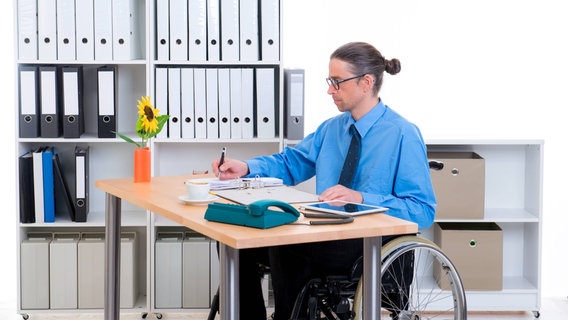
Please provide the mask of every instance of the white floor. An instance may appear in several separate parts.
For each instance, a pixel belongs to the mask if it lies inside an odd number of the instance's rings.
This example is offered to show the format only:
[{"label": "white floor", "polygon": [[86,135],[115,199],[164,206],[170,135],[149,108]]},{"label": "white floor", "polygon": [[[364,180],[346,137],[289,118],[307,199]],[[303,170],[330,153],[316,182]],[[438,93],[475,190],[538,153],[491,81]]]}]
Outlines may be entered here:
[{"label": "white floor", "polygon": [[[568,299],[565,295],[564,297],[546,297],[542,299],[542,306],[538,320],[549,320],[568,319]],[[524,320],[535,319],[532,312],[501,312],[497,313],[479,312],[471,312],[467,315],[469,320],[494,320],[507,319]],[[102,313],[96,314],[80,314],[73,312],[71,313],[62,313],[34,314],[30,315],[29,320],[67,320],[94,320],[103,319]],[[187,313],[163,314],[161,319],[168,320],[176,320],[207,319],[207,313],[197,313],[188,311]],[[0,302],[0,319],[5,320],[22,320],[22,315],[16,314],[15,309],[6,307],[6,304]],[[141,319],[141,314],[133,313],[121,315],[121,319],[130,320]],[[157,319],[156,315],[150,314],[145,319]]]}]

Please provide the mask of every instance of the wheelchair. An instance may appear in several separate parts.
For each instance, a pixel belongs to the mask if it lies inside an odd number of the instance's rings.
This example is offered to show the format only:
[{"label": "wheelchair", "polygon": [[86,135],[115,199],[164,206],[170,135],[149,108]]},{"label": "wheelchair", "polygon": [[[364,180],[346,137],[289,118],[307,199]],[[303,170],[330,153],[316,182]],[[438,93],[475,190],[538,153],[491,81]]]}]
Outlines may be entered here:
[{"label": "wheelchair", "polygon": [[[411,320],[446,319],[463,320],[467,319],[467,312],[465,292],[457,270],[450,260],[437,245],[430,241],[415,235],[405,235],[394,239],[384,244],[381,250],[381,294],[382,308],[392,320]],[[348,275],[328,276],[323,279],[311,279],[297,297],[291,320],[348,320],[361,319],[362,309],[362,294],[361,267],[362,257],[355,262]],[[383,312],[381,319],[388,319]]]},{"label": "wheelchair", "polygon": [[[417,320],[440,319],[467,320],[466,298],[462,282],[454,265],[436,244],[416,235],[405,235],[392,239],[381,247],[381,294],[382,308],[392,320]],[[362,312],[362,256],[353,264],[348,275],[333,275],[311,279],[298,294],[290,320],[360,320]],[[216,294],[210,310],[208,320],[214,319],[219,308],[218,294]],[[381,319],[389,319],[383,313]]]}]

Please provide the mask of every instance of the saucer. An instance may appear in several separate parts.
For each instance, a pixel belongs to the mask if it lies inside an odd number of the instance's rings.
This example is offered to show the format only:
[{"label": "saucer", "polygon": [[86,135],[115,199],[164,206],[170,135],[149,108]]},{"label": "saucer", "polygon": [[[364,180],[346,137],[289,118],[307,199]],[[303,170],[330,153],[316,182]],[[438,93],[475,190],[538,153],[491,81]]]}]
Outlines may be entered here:
[{"label": "saucer", "polygon": [[188,195],[183,195],[178,197],[178,199],[188,205],[205,205],[209,203],[213,202],[218,199],[218,197],[213,195],[209,195],[206,199],[190,199],[186,196]]}]

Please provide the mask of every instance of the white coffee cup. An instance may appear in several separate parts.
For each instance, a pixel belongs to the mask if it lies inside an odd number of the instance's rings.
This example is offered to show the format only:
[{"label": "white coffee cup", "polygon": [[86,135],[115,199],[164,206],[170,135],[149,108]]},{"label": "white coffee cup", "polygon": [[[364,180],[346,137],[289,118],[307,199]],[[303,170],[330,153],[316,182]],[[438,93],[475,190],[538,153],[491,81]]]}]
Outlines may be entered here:
[{"label": "white coffee cup", "polygon": [[206,181],[195,179],[187,179],[185,182],[187,198],[191,200],[205,200],[209,198],[210,183]]}]

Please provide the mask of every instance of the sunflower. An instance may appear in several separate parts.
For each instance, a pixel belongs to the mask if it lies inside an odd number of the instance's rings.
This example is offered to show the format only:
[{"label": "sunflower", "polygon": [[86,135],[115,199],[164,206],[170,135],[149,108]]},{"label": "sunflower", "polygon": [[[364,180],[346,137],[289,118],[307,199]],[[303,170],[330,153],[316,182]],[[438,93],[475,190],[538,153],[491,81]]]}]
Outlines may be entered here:
[{"label": "sunflower", "polygon": [[138,114],[140,115],[139,122],[140,120],[142,125],[141,128],[147,133],[153,133],[157,131],[158,127],[158,118],[160,115],[158,109],[153,107],[149,96],[143,96],[138,102]]},{"label": "sunflower", "polygon": [[155,137],[163,128],[169,118],[169,115],[160,115],[160,111],[152,105],[151,101],[149,96],[142,96],[137,105],[138,113],[138,119],[136,123],[136,133],[142,140],[140,144],[129,137],[118,132],[114,132],[125,141],[135,145],[139,148],[147,147],[148,139]]}]

